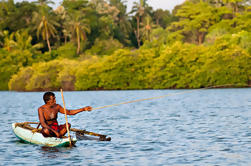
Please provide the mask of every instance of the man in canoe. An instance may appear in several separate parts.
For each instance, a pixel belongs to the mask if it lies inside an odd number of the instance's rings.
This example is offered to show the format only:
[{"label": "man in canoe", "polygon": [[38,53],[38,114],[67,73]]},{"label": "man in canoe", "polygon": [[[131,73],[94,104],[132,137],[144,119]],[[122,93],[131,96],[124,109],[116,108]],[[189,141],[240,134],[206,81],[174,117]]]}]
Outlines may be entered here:
[{"label": "man in canoe", "polygon": [[[47,92],[43,95],[43,99],[45,103],[45,104],[38,108],[38,112],[39,118],[42,128],[42,133],[44,137],[57,137],[59,138],[65,135],[67,131],[66,124],[62,125],[58,125],[57,118],[58,112],[65,114],[64,109],[61,105],[57,104],[56,105],[56,101],[55,94],[52,92]],[[91,111],[92,109],[93,108],[89,106],[74,110],[66,110],[67,115],[74,115],[80,112],[87,111]],[[68,123],[70,129],[70,123]]]}]

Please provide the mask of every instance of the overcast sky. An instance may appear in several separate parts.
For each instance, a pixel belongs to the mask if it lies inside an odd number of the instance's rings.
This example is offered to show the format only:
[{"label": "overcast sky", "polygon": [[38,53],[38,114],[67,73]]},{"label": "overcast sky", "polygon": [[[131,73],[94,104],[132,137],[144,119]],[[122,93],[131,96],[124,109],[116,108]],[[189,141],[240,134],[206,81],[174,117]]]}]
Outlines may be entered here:
[{"label": "overcast sky", "polygon": [[[171,11],[175,6],[184,2],[186,0],[148,0],[148,4],[154,8],[155,9],[159,9],[159,8],[163,9],[167,10],[166,9]],[[127,4],[128,4],[127,10],[130,11],[132,7],[134,1],[135,2],[139,2],[139,0],[127,0]],[[54,8],[58,6],[59,6],[62,1],[63,0],[53,0],[55,3],[56,4],[52,7]],[[15,0],[13,1],[18,2],[23,1],[21,0]],[[25,0],[28,1],[35,1],[33,0]]]}]

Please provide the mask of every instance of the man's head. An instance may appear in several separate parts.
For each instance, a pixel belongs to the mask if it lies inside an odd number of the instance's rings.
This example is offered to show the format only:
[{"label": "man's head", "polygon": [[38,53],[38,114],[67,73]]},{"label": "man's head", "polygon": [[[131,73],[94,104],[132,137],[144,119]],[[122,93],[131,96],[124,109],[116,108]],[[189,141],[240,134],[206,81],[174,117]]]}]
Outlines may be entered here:
[{"label": "man's head", "polygon": [[43,99],[46,105],[48,102],[49,101],[54,98],[55,100],[55,94],[52,92],[47,92],[43,95]]}]

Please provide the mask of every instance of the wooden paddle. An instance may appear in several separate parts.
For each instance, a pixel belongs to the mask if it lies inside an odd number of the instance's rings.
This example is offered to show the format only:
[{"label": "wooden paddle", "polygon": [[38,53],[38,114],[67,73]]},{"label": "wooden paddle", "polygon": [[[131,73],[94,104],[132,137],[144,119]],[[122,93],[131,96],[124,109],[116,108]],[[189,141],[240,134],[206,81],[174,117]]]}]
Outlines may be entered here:
[{"label": "wooden paddle", "polygon": [[69,140],[69,142],[70,148],[72,146],[70,134],[68,122],[66,110],[64,98],[63,94],[63,90],[61,88],[61,94],[63,102],[64,110],[65,114],[66,126]]}]

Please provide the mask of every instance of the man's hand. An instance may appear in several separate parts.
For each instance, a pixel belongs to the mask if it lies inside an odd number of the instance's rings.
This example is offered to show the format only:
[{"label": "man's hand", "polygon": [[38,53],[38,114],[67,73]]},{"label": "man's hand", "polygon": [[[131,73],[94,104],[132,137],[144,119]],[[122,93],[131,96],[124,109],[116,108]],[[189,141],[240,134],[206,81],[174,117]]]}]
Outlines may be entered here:
[{"label": "man's hand", "polygon": [[92,107],[88,106],[86,107],[85,108],[84,106],[83,111],[92,111]]}]

